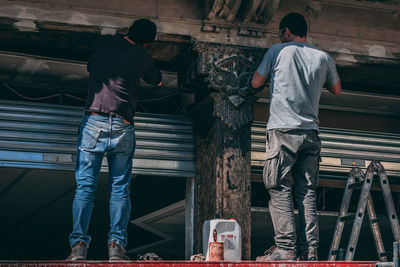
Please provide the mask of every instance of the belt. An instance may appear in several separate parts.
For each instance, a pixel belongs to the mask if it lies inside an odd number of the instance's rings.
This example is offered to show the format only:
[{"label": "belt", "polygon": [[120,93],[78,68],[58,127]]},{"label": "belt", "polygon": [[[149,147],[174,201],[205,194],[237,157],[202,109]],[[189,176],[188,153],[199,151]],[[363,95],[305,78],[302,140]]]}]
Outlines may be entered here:
[{"label": "belt", "polygon": [[116,114],[112,114],[103,112],[99,112],[85,111],[85,115],[92,115],[107,116],[107,117],[111,115],[111,116],[120,118],[124,121],[122,122],[127,125],[132,124],[132,123],[128,121],[121,116]]}]

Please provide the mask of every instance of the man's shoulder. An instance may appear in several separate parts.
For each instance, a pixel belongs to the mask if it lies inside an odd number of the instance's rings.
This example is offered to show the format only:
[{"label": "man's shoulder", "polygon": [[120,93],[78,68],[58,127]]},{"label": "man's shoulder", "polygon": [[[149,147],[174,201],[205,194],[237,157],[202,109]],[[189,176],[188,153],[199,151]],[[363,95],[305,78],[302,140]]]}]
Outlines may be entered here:
[{"label": "man's shoulder", "polygon": [[116,41],[116,37],[113,35],[108,34],[106,35],[100,35],[97,39],[96,43],[96,47],[106,47],[110,45],[110,43],[114,42],[115,39]]},{"label": "man's shoulder", "polygon": [[281,43],[275,44],[270,47],[268,51],[271,55],[277,55],[282,53],[287,54],[297,53],[296,52],[296,51],[303,50],[306,48],[313,50],[315,49],[316,52],[321,50],[313,46],[306,43],[296,42],[288,42],[286,43]]},{"label": "man's shoulder", "polygon": [[100,41],[115,40],[117,37],[115,35],[107,34],[105,35],[100,35],[97,40]]},{"label": "man's shoulder", "polygon": [[273,53],[277,52],[281,50],[287,46],[287,43],[276,43],[278,44],[273,44],[268,50],[271,54],[271,52]]},{"label": "man's shoulder", "polygon": [[281,51],[285,46],[285,43],[276,43],[278,44],[274,44],[270,47],[268,49],[265,54],[264,59],[265,60],[272,60],[278,56]]},{"label": "man's shoulder", "polygon": [[104,35],[100,35],[97,40],[98,45],[99,44],[103,44],[107,45],[112,44],[112,46],[128,46],[126,47],[132,46],[133,48],[133,45],[127,45],[129,44],[127,40],[124,39],[124,36],[117,34],[114,35],[108,34]]},{"label": "man's shoulder", "polygon": [[308,56],[313,58],[318,61],[322,60],[323,61],[329,61],[330,56],[328,53],[313,45],[308,43],[294,43],[292,46],[294,51],[297,53],[308,55]]},{"label": "man's shoulder", "polygon": [[316,53],[321,55],[322,56],[328,57],[329,55],[328,53],[315,46],[311,44],[308,44],[307,42],[306,47],[311,50],[312,50],[313,53]]}]

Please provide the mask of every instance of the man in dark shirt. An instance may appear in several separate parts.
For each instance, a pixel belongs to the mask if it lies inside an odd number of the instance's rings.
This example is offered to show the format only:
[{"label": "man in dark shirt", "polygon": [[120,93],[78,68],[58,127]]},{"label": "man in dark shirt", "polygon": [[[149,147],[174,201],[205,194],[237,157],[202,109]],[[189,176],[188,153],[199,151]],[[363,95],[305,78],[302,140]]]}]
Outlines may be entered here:
[{"label": "man in dark shirt", "polygon": [[81,125],[78,140],[78,152],[76,172],[77,187],[73,207],[73,229],[69,239],[72,250],[67,260],[85,260],[91,237],[87,233],[91,215],[93,209],[94,195],[104,154],[107,152],[109,171],[110,197],[110,228],[108,239],[109,260],[128,260],[125,249],[128,236],[127,229],[131,208],[129,189],[132,169],[132,163],[136,142],[133,120],[137,105],[140,82],[141,78],[148,83],[161,86],[161,72],[156,69],[152,57],[143,49],[155,40],[156,28],[154,23],[146,19],[140,19],[133,23],[126,36],[114,36],[108,35],[100,37],[88,63],[89,78],[88,95],[85,107],[85,113]]}]

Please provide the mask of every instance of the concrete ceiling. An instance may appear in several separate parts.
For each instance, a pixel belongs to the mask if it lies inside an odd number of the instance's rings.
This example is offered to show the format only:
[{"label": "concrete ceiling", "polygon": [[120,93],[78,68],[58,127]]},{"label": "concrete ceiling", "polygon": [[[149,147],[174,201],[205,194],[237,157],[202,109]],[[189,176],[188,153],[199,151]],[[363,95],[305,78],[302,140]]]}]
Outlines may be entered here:
[{"label": "concrete ceiling", "polygon": [[[0,0],[0,52],[5,53],[21,53],[33,58],[40,57],[49,57],[59,60],[66,73],[69,69],[73,60],[85,64],[90,54],[97,37],[101,34],[125,33],[133,19],[144,16],[155,20],[159,29],[157,40],[148,50],[155,57],[157,65],[163,70],[176,73],[185,69],[192,54],[193,46],[197,41],[265,48],[278,41],[276,31],[281,17],[290,11],[296,11],[304,14],[310,25],[309,42],[331,53],[338,65],[338,69],[345,90],[391,95],[400,95],[400,14],[400,4],[396,1],[345,1],[341,0],[329,1],[296,1],[296,4],[288,0],[282,0],[268,23],[261,28],[257,26],[262,35],[244,36],[235,30],[244,26],[237,22],[221,26],[220,32],[208,32],[202,30],[205,8],[201,1],[179,0],[136,2],[122,0],[114,1],[111,5],[106,1],[53,1],[43,0],[34,2],[21,0],[13,1]],[[61,80],[68,83],[76,87],[79,79],[73,73],[69,75],[55,72],[52,77],[40,76],[35,79],[35,83],[47,83],[50,78],[54,81]],[[3,70],[0,74],[0,81],[9,81],[9,76],[22,74],[20,69],[14,69],[12,73]],[[80,88],[85,91],[86,83],[83,79]],[[84,77],[82,69],[80,77]]]}]

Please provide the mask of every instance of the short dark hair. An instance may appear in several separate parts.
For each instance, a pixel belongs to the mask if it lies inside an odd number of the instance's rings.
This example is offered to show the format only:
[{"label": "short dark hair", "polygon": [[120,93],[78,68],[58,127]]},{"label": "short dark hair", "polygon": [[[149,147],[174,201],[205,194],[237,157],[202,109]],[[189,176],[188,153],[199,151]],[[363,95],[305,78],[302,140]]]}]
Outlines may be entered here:
[{"label": "short dark hair", "polygon": [[305,19],[302,14],[296,13],[291,13],[287,15],[281,20],[279,27],[280,30],[286,27],[290,30],[291,33],[297,36],[301,37],[305,37],[307,33],[307,24]]},{"label": "short dark hair", "polygon": [[155,40],[156,32],[156,27],[155,23],[147,19],[138,19],[133,22],[133,23],[129,28],[129,30],[127,34],[128,38],[137,44],[141,45],[143,44],[150,43]]}]

